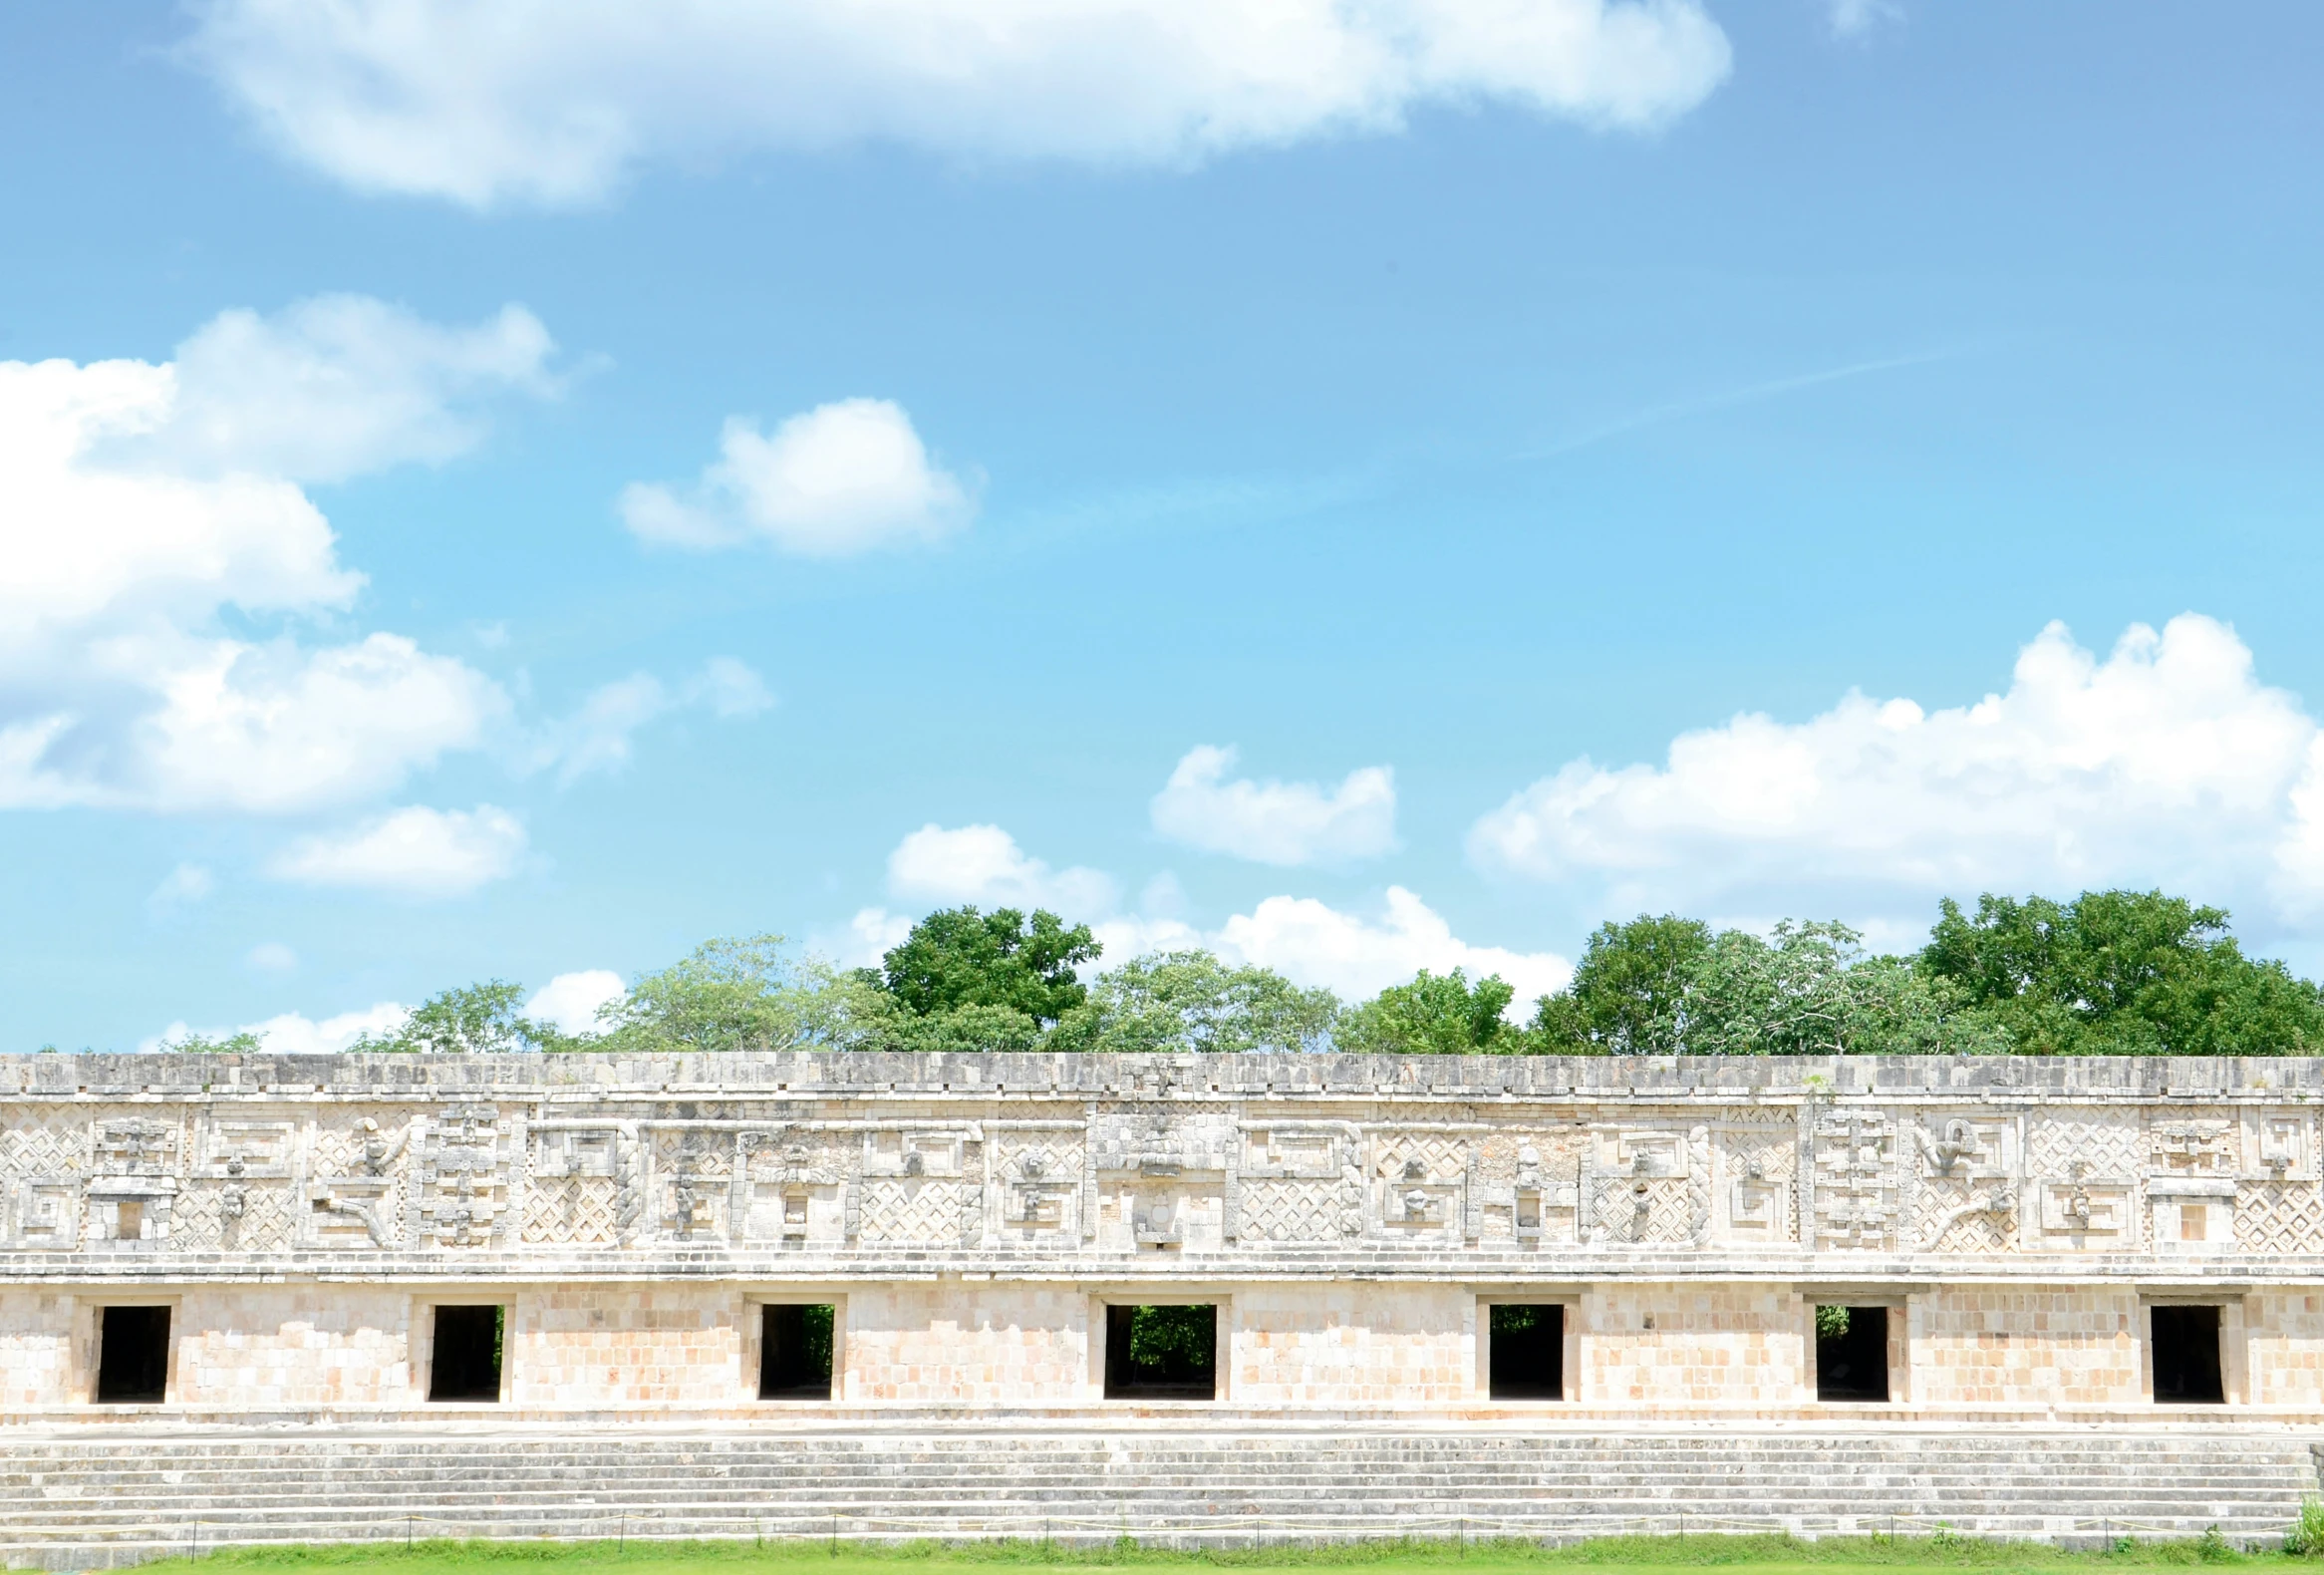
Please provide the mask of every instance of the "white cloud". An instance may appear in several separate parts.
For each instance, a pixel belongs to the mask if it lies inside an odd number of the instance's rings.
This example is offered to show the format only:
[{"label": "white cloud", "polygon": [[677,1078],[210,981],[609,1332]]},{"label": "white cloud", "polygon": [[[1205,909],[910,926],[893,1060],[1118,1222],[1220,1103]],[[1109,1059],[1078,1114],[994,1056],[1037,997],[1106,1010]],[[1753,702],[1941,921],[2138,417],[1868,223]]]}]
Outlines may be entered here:
[{"label": "white cloud", "polygon": [[931,823],[906,836],[888,858],[888,883],[891,895],[945,905],[972,903],[985,907],[1049,908],[1070,922],[1109,913],[1118,901],[1119,891],[1111,876],[1080,866],[1058,870],[1022,852],[1012,836],[996,825],[980,824],[947,829]]},{"label": "white cloud", "polygon": [[888,952],[908,937],[914,922],[911,916],[893,913],[881,907],[868,907],[859,910],[853,915],[845,932],[837,938],[816,937],[815,949],[833,957],[842,968],[878,967]]},{"label": "white cloud", "polygon": [[937,539],[967,525],[975,510],[969,486],[933,463],[904,409],[890,401],[848,398],[790,418],[766,435],[741,418],[728,419],[722,436],[722,456],[683,496],[662,484],[632,483],[620,496],[618,507],[631,532],[650,543],[696,548],[726,547],[762,537],[781,550],[808,557],[842,557],[893,545]]},{"label": "white cloud", "polygon": [[368,821],[344,833],[302,837],[270,862],[269,873],[278,878],[310,885],[372,889],[416,897],[459,896],[513,872],[526,844],[524,828],[510,813],[485,803],[468,812],[410,805]]},{"label": "white cloud", "polygon": [[[201,1031],[204,1038],[219,1039],[238,1032],[259,1035],[264,1052],[280,1055],[336,1054],[347,1050],[363,1036],[389,1037],[400,1031],[411,1014],[409,1007],[389,1001],[367,1009],[345,1013],[317,1021],[293,1012],[233,1028]],[[186,1022],[178,1021],[138,1047],[143,1052],[166,1051],[196,1033]]]},{"label": "white cloud", "polygon": [[1235,749],[1198,745],[1179,762],[1163,790],[1150,801],[1152,824],[1161,834],[1195,847],[1279,866],[1340,863],[1381,855],[1394,849],[1395,794],[1391,770],[1385,767],[1358,768],[1328,792],[1317,784],[1223,780],[1238,758]]},{"label": "white cloud", "polygon": [[1272,968],[1301,985],[1326,987],[1348,1000],[1367,998],[1387,986],[1407,982],[1422,968],[1439,975],[1460,967],[1473,980],[1497,974],[1517,989],[1507,1014],[1516,1020],[1527,1017],[1536,998],[1565,986],[1573,967],[1563,956],[1472,945],[1455,937],[1448,922],[1408,889],[1390,885],[1376,920],[1342,912],[1314,899],[1277,896],[1263,900],[1250,914],[1231,917],[1216,935],[1215,950],[1231,960]]},{"label": "white cloud", "polygon": [[332,295],[303,300],[270,319],[248,310],[224,311],[178,347],[173,364],[176,395],[169,422],[146,442],[178,468],[257,472],[304,481],[330,482],[407,462],[440,463],[466,452],[485,436],[480,402],[513,389],[545,397],[558,386],[545,365],[555,346],[541,322],[514,304],[473,327],[443,327],[388,303],[362,296]]},{"label": "white cloud", "polygon": [[[889,859],[891,892],[939,902],[1050,907],[1069,920],[1087,921],[1104,949],[1100,969],[1152,952],[1204,947],[1230,963],[1270,967],[1303,986],[1328,988],[1351,1002],[1408,981],[1423,968],[1440,975],[1462,967],[1473,980],[1497,973],[1519,991],[1508,1012],[1514,1020],[1528,1016],[1535,998],[1565,985],[1573,969],[1563,956],[1472,945],[1455,936],[1446,920],[1405,888],[1390,886],[1376,917],[1347,913],[1310,898],[1272,896],[1208,932],[1175,915],[1176,883],[1159,879],[1148,885],[1145,913],[1119,912],[1119,887],[1111,876],[1084,867],[1058,871],[1027,855],[999,826],[977,825],[947,831],[932,824],[906,837]],[[913,920],[878,907],[856,913],[841,958],[848,965],[869,965],[907,934]]]},{"label": "white cloud", "polygon": [[1828,712],[1796,725],[1753,714],[1675,739],[1662,766],[1603,767],[1582,758],[1528,787],[1474,824],[1468,843],[1473,860],[1491,872],[1611,890],[1619,907],[1677,905],[1701,912],[1739,902],[1759,911],[1916,915],[1923,926],[1934,896],[2152,883],[2234,906],[2260,903],[2294,916],[2324,903],[2324,752],[2316,724],[2293,695],[2258,683],[2249,651],[2227,625],[2187,613],[2157,632],[2135,624],[2102,662],[2054,623],[2019,653],[2010,687],[1972,705],[1929,712],[1909,699],[1875,700],[1853,691]]},{"label": "white cloud", "polygon": [[299,962],[295,951],[287,945],[279,942],[266,942],[255,945],[245,957],[245,966],[255,971],[266,973],[288,973],[296,970]]},{"label": "white cloud", "polygon": [[526,1019],[549,1023],[565,1034],[593,1033],[598,1030],[597,1011],[600,1006],[622,999],[627,990],[619,973],[602,969],[564,973],[553,978],[526,1001],[521,1012]]},{"label": "white cloud", "polygon": [[673,710],[700,707],[725,720],[753,716],[775,705],[774,698],[761,678],[747,665],[731,657],[710,659],[701,672],[674,691],[650,674],[640,673],[606,684],[591,693],[572,716],[544,727],[534,737],[523,764],[531,770],[555,765],[561,787],[595,771],[618,772],[632,759],[634,734]]},{"label": "white cloud", "polygon": [[173,867],[146,898],[148,910],[156,917],[169,917],[206,900],[215,890],[214,874],[205,866],[189,862],[181,862]]},{"label": "white cloud", "polygon": [[1828,0],[1828,21],[1833,34],[1840,38],[1861,38],[1881,23],[1902,19],[1902,7],[1893,0]]},{"label": "white cloud", "polygon": [[817,149],[869,140],[974,159],[1063,159],[1105,164],[1185,164],[1226,152],[1348,133],[1393,131],[1419,105],[1498,103],[1595,127],[1641,129],[1661,125],[1698,104],[1728,73],[1729,43],[1696,0],[1392,0],[1355,7],[1326,0],[689,0],[645,9],[615,0],[206,0],[189,51],[279,150],[362,190],[433,194],[479,206],[512,200],[557,204],[596,199],[639,158],[752,148]]},{"label": "white cloud", "polygon": [[299,304],[274,318],[229,312],[194,334],[171,363],[0,362],[0,807],[296,810],[387,792],[447,751],[474,748],[506,711],[506,697],[488,677],[390,633],[312,650],[291,637],[223,633],[221,615],[309,617],[350,607],[364,578],[338,564],[331,527],[298,484],[404,461],[445,459],[479,435],[473,402],[496,391],[543,391],[546,334],[516,307],[473,329],[437,328],[378,302],[335,296]]}]

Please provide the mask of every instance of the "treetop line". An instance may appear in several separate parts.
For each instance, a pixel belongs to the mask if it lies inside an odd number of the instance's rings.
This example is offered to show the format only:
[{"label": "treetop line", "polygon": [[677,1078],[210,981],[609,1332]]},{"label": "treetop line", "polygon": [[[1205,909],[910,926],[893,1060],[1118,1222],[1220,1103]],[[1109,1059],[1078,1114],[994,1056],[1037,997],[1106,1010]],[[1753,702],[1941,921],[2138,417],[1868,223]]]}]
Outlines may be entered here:
[{"label": "treetop line", "polygon": [[[710,941],[601,1008],[595,1030],[575,1035],[522,1016],[523,987],[499,979],[444,991],[422,1004],[396,1034],[360,1040],[354,1051],[428,1053],[788,1051],[1225,1053],[1336,1051],[1361,1054],[1629,1055],[2312,1055],[2324,1050],[2324,990],[2275,961],[2244,956],[2222,911],[2157,891],[2107,890],[2065,901],[1982,895],[1973,914],[1946,898],[1926,944],[1909,955],[1874,955],[1845,923],[1784,921],[1764,936],[1668,914],[1603,923],[1591,937],[1569,987],[1538,999],[1527,1022],[1508,1021],[1515,990],[1501,978],[1427,972],[1352,1007],[1265,968],[1231,966],[1205,950],[1154,953],[1081,977],[1102,951],[1090,930],[1044,910],[954,908],[927,915],[877,968],[842,970],[771,935]],[[173,1041],[168,1051],[250,1053],[264,1049],[259,1034]]]}]

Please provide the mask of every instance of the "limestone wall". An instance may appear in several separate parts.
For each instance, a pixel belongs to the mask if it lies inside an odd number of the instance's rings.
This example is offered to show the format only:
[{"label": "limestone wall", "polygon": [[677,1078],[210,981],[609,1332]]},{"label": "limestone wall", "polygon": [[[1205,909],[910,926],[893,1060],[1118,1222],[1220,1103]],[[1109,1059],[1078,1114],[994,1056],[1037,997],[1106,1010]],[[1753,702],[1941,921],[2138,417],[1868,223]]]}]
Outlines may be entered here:
[{"label": "limestone wall", "polygon": [[1814,1405],[1818,1303],[1891,1309],[1893,1403],[1942,1410],[2152,1406],[2151,1308],[2191,1299],[2218,1306],[2228,1398],[2239,1407],[2324,1414],[2324,1065],[2313,1061],[1767,1060],[938,1057],[805,1054],[684,1058],[34,1057],[0,1059],[0,1412],[42,1415],[88,1405],[99,1308],[154,1300],[173,1309],[169,1404],[231,1412],[391,1411],[423,1405],[434,1306],[482,1299],[508,1308],[506,1404],[531,1411],[732,1408],[755,1396],[760,1302],[811,1299],[840,1307],[836,1404],[874,1408],[1081,1407],[1102,1403],[1104,1307],[1115,1301],[1209,1300],[1221,1308],[1221,1401],[1258,1408],[1485,1407],[1488,1307],[1497,1299],[1566,1305],[1569,1402],[1636,1414]]}]

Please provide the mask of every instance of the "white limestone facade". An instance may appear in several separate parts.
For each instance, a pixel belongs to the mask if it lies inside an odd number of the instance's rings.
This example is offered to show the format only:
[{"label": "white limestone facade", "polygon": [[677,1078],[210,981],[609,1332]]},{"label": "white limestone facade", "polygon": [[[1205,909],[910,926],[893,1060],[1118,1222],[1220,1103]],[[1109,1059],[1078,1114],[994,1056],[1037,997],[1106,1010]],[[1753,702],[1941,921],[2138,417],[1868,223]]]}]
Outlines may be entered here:
[{"label": "white limestone facade", "polygon": [[[1047,1417],[1189,1414],[1630,1419],[1859,1418],[2143,1422],[2163,1415],[2324,1421],[2324,1062],[1900,1058],[1820,1060],[781,1055],[645,1058],[29,1056],[0,1060],[0,1424],[165,1418],[256,1423],[412,1418]],[[1216,1308],[1211,1398],[1108,1398],[1107,1308],[1173,1303]],[[832,1307],[830,1397],[759,1400],[765,1306]],[[430,1401],[437,1307],[501,1307],[498,1398]],[[1492,1307],[1560,1308],[1560,1398],[1494,1396]],[[108,1309],[168,1309],[161,1399],[101,1403],[96,1392]],[[1884,1321],[1887,1400],[1820,1399],[1818,1306]],[[2157,1392],[2157,1309],[2214,1309],[2219,1400],[2185,1405]]]}]

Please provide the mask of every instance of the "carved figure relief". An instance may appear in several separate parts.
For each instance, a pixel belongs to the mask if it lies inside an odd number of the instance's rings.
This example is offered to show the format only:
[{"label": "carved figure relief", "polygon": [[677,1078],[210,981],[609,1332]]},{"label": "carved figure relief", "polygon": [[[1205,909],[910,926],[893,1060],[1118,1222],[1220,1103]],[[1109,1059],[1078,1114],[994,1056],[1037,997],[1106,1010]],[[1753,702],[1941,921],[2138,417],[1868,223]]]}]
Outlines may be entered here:
[{"label": "carved figure relief", "polygon": [[1091,1124],[1099,1197],[1096,1236],[1100,1249],[1131,1252],[1221,1248],[1227,1242],[1226,1183],[1234,1158],[1236,1131],[1230,1116],[1166,1108],[1140,1113],[1104,1113]]},{"label": "carved figure relief", "polygon": [[1433,1239],[1456,1246],[1471,1234],[1467,1208],[1472,1178],[1472,1146],[1462,1133],[1398,1130],[1375,1133],[1372,1195],[1373,1217],[1377,1230],[1386,1237],[1413,1241]]},{"label": "carved figure relief", "polygon": [[1742,1244],[1766,1246],[1787,1245],[1796,1239],[1795,1205],[1796,1137],[1790,1130],[1746,1128],[1722,1132],[1719,1145],[1725,1212],[1722,1228],[1726,1239]]},{"label": "carved figure relief", "polygon": [[180,1123],[140,1115],[96,1121],[91,1145],[93,1170],[84,1188],[85,1209],[82,1236],[87,1243],[145,1248],[164,1242],[170,1236],[172,1209],[181,1185],[178,1173]]},{"label": "carved figure relief", "polygon": [[1939,1110],[1922,1113],[1908,1125],[1918,1157],[1918,1184],[1914,1192],[1912,1244],[1922,1250],[1952,1253],[1995,1253],[2010,1250],[2016,1243],[2023,1147],[2020,1117],[1988,1111],[1948,1112]]},{"label": "carved figure relief", "polygon": [[998,1182],[995,1210],[998,1216],[989,1226],[1001,1237],[1033,1247],[1062,1248],[1077,1246],[1081,1240],[1080,1209],[1082,1190],[1081,1144],[1069,1132],[1003,1132],[990,1134]]},{"label": "carved figure relief", "polygon": [[350,1124],[332,1123],[318,1127],[313,1137],[314,1172],[303,1188],[304,1205],[299,1215],[297,1238],[301,1246],[326,1250],[378,1250],[398,1245],[403,1236],[398,1173],[411,1144],[414,1118],[400,1113],[364,1114]]},{"label": "carved figure relief", "polygon": [[507,1131],[494,1106],[483,1104],[458,1104],[446,1106],[427,1127],[419,1162],[417,1236],[438,1248],[473,1248],[499,1244],[506,1228],[507,1182],[502,1145]]},{"label": "carved figure relief", "polygon": [[788,1248],[805,1248],[810,1242],[837,1245],[844,1235],[842,1190],[845,1179],[841,1154],[818,1133],[795,1129],[743,1132],[739,1139],[744,1158],[740,1179],[743,1194],[737,1205],[741,1227],[737,1239],[775,1243]]}]

